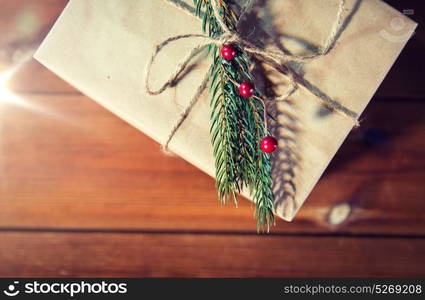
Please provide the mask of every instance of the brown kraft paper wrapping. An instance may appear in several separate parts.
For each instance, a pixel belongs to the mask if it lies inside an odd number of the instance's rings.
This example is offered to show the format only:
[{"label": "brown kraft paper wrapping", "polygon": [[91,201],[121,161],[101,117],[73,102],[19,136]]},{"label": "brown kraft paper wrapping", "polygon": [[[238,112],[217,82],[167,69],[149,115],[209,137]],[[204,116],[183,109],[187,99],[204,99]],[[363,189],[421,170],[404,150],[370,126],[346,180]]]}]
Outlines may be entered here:
[{"label": "brown kraft paper wrapping", "polygon": [[[192,33],[201,33],[200,21],[192,16],[162,0],[71,0],[51,31],[34,56],[41,63],[110,111],[162,144],[166,141],[170,131],[195,92],[210,64],[209,60],[202,61],[174,87],[157,96],[147,96],[143,86],[144,69],[155,46],[171,36]],[[359,114],[363,111],[416,27],[415,23],[380,0],[346,0],[347,21],[333,50],[325,56],[294,68],[323,93]],[[279,148],[273,155],[273,185],[277,215],[288,221],[292,220],[353,126],[353,121],[339,114],[330,112],[309,91],[300,88],[286,102],[270,103],[269,108],[277,118],[272,127],[275,135],[279,140]],[[250,36],[257,34],[260,40],[276,40],[295,54],[304,54],[321,46],[328,36],[338,10],[338,0],[289,0],[285,1],[269,0],[258,8],[255,4],[244,28]],[[209,94],[205,92],[170,143],[169,149],[213,177],[214,165],[209,132]],[[186,39],[174,43],[161,53],[153,67],[151,78],[153,88],[166,81],[177,64],[200,40]],[[285,78],[272,71],[268,76],[277,92],[286,90]],[[255,14],[256,20],[249,20]],[[249,192],[242,193],[249,198]]]}]

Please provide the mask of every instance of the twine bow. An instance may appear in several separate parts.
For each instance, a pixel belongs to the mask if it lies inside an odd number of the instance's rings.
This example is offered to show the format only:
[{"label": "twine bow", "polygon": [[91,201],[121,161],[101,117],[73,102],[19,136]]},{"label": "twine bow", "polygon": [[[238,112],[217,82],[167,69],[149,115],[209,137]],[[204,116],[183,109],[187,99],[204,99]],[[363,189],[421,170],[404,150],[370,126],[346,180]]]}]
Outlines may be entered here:
[{"label": "twine bow", "polygon": [[[220,47],[226,44],[237,43],[242,46],[243,50],[282,73],[282,76],[286,76],[289,82],[289,88],[284,94],[272,99],[266,100],[281,101],[285,100],[300,87],[304,88],[315,96],[319,101],[332,110],[353,121],[354,125],[358,127],[358,114],[321,92],[305,79],[296,73],[288,64],[290,62],[306,62],[314,60],[326,55],[332,50],[340,34],[345,21],[344,13],[346,0],[339,0],[339,7],[335,22],[323,48],[318,53],[311,55],[301,56],[285,53],[278,49],[264,49],[256,46],[246,39],[240,36],[237,32],[230,29],[225,23],[219,12],[217,0],[212,0],[211,3],[215,17],[223,32],[221,36],[215,38],[202,34],[189,34],[177,35],[169,38],[157,45],[145,69],[145,86],[146,92],[150,95],[158,95],[162,93],[175,83],[177,79],[182,72],[186,68],[190,61],[200,50],[209,45],[216,45]],[[203,40],[193,48],[178,64],[175,70],[164,84],[156,90],[152,89],[150,85],[150,77],[152,66],[158,54],[166,46],[177,40],[197,38]],[[187,117],[205,89],[209,80],[209,72],[207,71],[202,81],[188,105],[179,117],[172,129],[166,141],[163,145],[163,150],[168,153],[168,145]],[[180,0],[165,0],[169,3],[191,15],[194,16],[193,10],[186,4]],[[254,0],[249,0],[242,8],[240,19],[252,6]],[[257,96],[252,96],[264,104],[264,119],[267,132],[267,125],[266,106],[264,100]],[[240,85],[229,78],[232,83],[238,86]]]}]

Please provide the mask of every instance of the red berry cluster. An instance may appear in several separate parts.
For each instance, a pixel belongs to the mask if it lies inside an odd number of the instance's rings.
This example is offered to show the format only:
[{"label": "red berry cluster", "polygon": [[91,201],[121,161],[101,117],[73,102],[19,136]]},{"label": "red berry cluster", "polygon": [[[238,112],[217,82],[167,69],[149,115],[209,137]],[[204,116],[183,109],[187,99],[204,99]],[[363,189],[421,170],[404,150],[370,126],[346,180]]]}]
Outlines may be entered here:
[{"label": "red berry cluster", "polygon": [[[276,139],[271,136],[267,136],[261,140],[260,147],[262,151],[266,153],[270,153],[274,152],[277,148],[278,144]],[[239,91],[240,95],[244,98],[248,98],[252,97],[255,92],[255,88],[254,84],[250,82],[244,81],[239,85]],[[234,59],[237,55],[237,49],[232,45],[224,45],[221,50],[221,55],[225,60],[230,61]]]},{"label": "red berry cluster", "polygon": [[255,93],[255,89],[254,85],[250,82],[247,82],[245,81],[241,83],[239,87],[239,92],[241,96],[245,98],[249,98]]}]

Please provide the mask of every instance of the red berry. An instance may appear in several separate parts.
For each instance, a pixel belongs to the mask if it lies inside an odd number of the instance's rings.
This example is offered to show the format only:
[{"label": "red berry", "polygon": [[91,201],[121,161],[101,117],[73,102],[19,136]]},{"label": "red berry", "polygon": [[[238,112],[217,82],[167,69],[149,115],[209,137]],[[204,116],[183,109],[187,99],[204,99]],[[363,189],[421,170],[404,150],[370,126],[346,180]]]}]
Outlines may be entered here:
[{"label": "red berry", "polygon": [[273,137],[269,136],[264,138],[261,141],[261,150],[266,153],[270,153],[274,152],[277,148],[278,141]]},{"label": "red berry", "polygon": [[245,98],[248,98],[252,96],[255,92],[255,88],[253,84],[249,82],[244,82],[240,84],[239,91],[241,96]]},{"label": "red berry", "polygon": [[222,57],[227,60],[229,61],[234,59],[235,58],[237,53],[235,47],[231,45],[224,45],[222,48],[221,53]]}]

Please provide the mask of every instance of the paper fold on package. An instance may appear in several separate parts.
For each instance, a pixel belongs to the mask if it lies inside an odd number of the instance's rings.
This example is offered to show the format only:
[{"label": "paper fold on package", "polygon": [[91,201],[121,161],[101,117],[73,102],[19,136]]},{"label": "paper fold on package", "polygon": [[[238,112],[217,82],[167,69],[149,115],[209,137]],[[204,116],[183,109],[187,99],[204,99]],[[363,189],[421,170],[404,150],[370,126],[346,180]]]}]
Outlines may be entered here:
[{"label": "paper fold on package", "polygon": [[[164,143],[171,129],[198,86],[209,66],[209,60],[202,61],[181,80],[178,85],[157,96],[148,96],[143,87],[144,69],[155,46],[167,38],[180,34],[200,33],[200,21],[164,1],[138,0],[71,0],[62,14],[36,53],[35,58],[48,68],[103,106],[160,143]],[[327,55],[315,61],[293,67],[322,92],[359,114],[363,111],[411,35],[417,24],[379,0],[348,0],[346,8],[348,16],[347,21],[333,50]],[[273,126],[274,134],[279,140],[279,149],[273,156],[273,189],[275,194],[277,215],[290,221],[301,206],[353,126],[352,120],[329,111],[308,91],[300,89],[285,102],[271,104],[277,121]],[[254,6],[255,18],[245,24],[255,21],[254,34],[259,34],[258,27],[294,53],[301,53],[319,48],[328,35],[338,8],[338,0],[289,0],[285,1],[267,1],[259,7]],[[171,150],[208,174],[214,177],[214,162],[209,135],[210,118],[209,97],[207,91],[194,108],[170,144]],[[176,42],[161,53],[152,70],[153,86],[167,80],[179,60],[185,56],[198,42],[195,38]],[[277,92],[286,88],[281,75],[272,72],[269,76]]]}]

